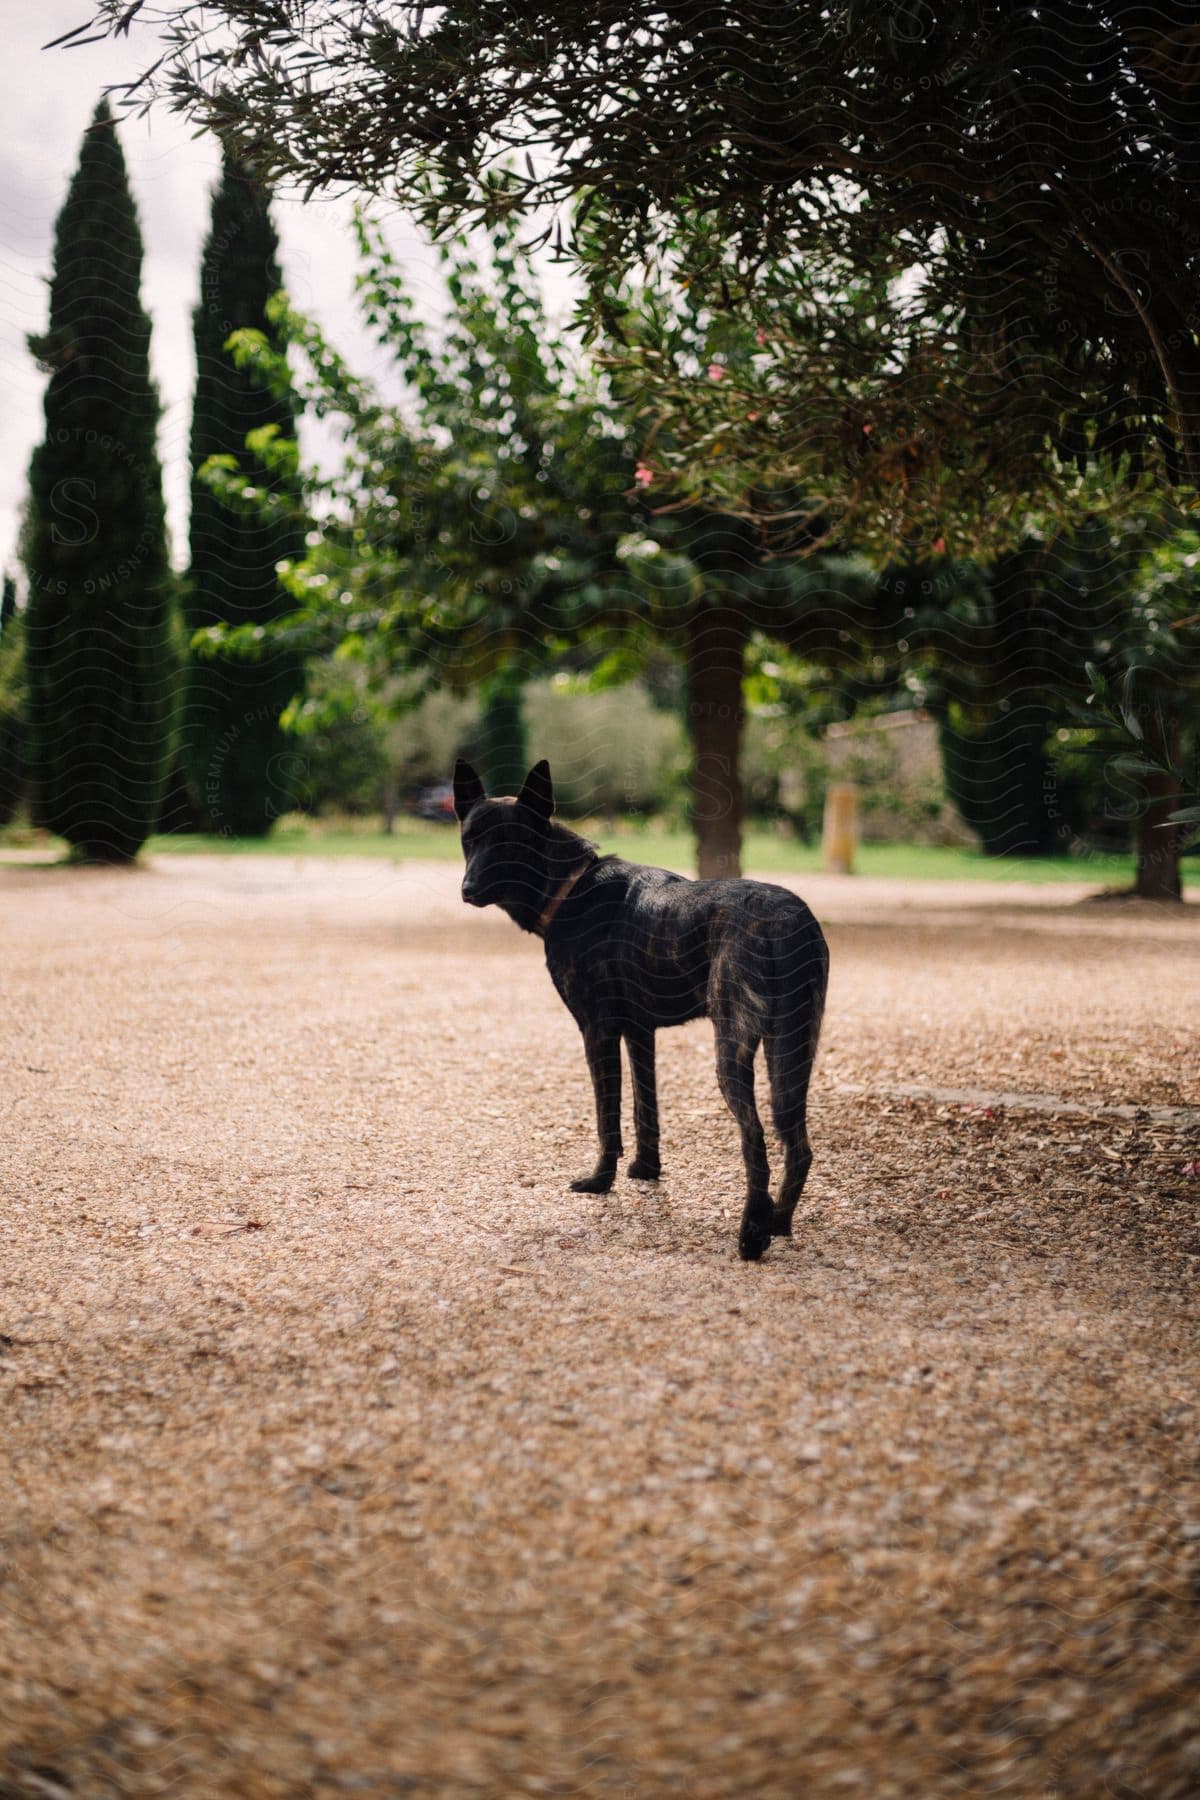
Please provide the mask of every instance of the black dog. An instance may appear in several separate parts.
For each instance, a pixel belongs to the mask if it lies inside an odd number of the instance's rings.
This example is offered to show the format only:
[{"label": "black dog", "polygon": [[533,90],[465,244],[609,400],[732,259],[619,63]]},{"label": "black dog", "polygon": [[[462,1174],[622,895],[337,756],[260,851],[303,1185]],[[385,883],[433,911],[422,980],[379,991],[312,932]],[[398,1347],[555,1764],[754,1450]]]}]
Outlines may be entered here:
[{"label": "black dog", "polygon": [[[637,1156],[627,1170],[634,1179],[655,1180],[660,1173],[654,1030],[708,1015],[715,1026],[718,1083],[740,1130],[748,1184],[738,1246],[744,1260],[761,1258],[773,1235],[787,1235],[812,1159],[806,1128],[806,1102],[827,987],[828,951],[820,927],[805,902],[781,887],[745,880],[693,880],[598,853],[595,846],[554,820],[550,766],[543,760],[530,772],[518,798],[487,798],[475,770],[461,760],[455,765],[454,798],[466,861],[462,898],[473,906],[499,905],[522,928],[543,937],[553,982],[581,1029],[595,1093],[600,1152],[594,1173],[570,1184],[575,1191],[603,1194],[612,1186],[622,1147],[620,1040],[626,1041],[633,1079]],[[786,1154],[778,1201],[772,1208],[765,1140],[754,1097],[754,1058],[761,1041],[765,1046],[775,1123]]]}]

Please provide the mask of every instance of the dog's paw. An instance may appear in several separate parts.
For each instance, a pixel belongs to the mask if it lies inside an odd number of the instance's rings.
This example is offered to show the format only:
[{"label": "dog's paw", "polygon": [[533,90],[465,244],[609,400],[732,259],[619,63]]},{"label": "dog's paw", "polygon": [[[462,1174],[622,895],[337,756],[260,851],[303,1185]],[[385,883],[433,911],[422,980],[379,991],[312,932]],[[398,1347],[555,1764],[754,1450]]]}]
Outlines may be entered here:
[{"label": "dog's paw", "polygon": [[609,1192],[613,1185],[613,1175],[594,1174],[570,1182],[570,1191],[579,1193],[600,1194]]},{"label": "dog's paw", "polygon": [[791,1209],[783,1209],[777,1206],[772,1211],[770,1227],[771,1236],[792,1237],[792,1229],[793,1215]]},{"label": "dog's paw", "polygon": [[636,1180],[651,1181],[656,1181],[660,1178],[661,1166],[657,1159],[652,1160],[648,1158],[637,1157],[628,1164],[626,1172],[629,1178]]},{"label": "dog's paw", "polygon": [[758,1261],[770,1245],[772,1233],[770,1219],[748,1218],[744,1217],[741,1224],[738,1242],[738,1254],[743,1261]]}]

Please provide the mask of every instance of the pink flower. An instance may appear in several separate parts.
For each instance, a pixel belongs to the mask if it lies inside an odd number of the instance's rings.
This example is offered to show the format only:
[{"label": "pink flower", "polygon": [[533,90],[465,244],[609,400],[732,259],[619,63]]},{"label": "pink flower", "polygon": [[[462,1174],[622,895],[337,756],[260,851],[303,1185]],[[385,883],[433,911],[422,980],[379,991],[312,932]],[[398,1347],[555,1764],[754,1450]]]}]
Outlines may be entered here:
[{"label": "pink flower", "polygon": [[726,371],[723,365],[713,361],[708,368],[708,378],[712,381],[719,381],[724,378]]},{"label": "pink flower", "polygon": [[747,413],[746,417],[748,422],[757,422],[761,416],[756,410],[751,412]]},{"label": "pink flower", "polygon": [[654,471],[644,464],[639,464],[636,469],[634,478],[637,485],[644,488],[652,484],[654,477]]},{"label": "pink flower", "polygon": [[940,536],[932,542],[932,548],[935,553],[944,553],[946,549],[945,538]]},{"label": "pink flower", "polygon": [[756,331],[755,335],[757,343],[761,346],[766,344],[766,337],[765,330],[759,327]]}]

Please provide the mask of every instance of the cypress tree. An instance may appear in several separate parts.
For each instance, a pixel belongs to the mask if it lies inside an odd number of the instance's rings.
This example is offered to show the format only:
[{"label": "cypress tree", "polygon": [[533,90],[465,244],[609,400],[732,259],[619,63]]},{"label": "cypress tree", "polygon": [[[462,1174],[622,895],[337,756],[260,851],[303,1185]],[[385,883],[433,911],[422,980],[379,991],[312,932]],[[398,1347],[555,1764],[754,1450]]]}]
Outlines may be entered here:
[{"label": "cypress tree", "polygon": [[150,374],[150,322],[140,303],[142,240],[120,145],[108,106],[102,100],[83,139],[79,162],[56,226],[48,333],[30,340],[30,348],[50,375],[44,405],[47,432],[31,461],[29,510],[24,547],[30,589],[25,621],[29,759],[32,817],[93,860],[120,862],[134,857],[155,823],[172,744],[179,670],[173,578],[168,559],[161,474],[156,445],[159,402]]},{"label": "cypress tree", "polygon": [[[293,609],[276,576],[276,563],[303,554],[303,533],[293,524],[230,508],[199,479],[198,472],[209,455],[235,455],[242,474],[264,489],[276,488],[280,479],[246,446],[247,435],[271,426],[287,440],[295,436],[295,421],[287,403],[271,394],[250,370],[239,370],[225,345],[232,332],[248,327],[275,336],[265,314],[267,301],[281,285],[277,239],[266,194],[226,151],[202,261],[200,302],[193,313],[197,376],[192,425],[191,569],[183,607],[189,632],[215,625],[262,624]],[[281,713],[303,684],[303,666],[298,658],[270,643],[261,660],[247,661],[231,654],[191,656],[181,746],[183,764],[201,817],[210,828],[230,835],[262,835],[293,802],[293,772],[298,763],[279,724]]]}]

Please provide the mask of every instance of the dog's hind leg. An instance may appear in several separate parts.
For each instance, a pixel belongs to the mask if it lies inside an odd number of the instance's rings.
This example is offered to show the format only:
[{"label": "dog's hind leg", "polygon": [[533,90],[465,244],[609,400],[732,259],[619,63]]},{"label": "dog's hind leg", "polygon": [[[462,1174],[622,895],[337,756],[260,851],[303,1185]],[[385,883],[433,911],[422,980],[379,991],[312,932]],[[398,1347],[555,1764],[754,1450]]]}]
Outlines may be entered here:
[{"label": "dog's hind leg", "polygon": [[771,1235],[790,1235],[794,1211],[801,1195],[813,1160],[807,1132],[807,1097],[811,1059],[807,1068],[798,1069],[785,1035],[765,1039],[766,1059],[770,1081],[775,1127],[784,1148],[784,1169],[771,1221]]},{"label": "dog's hind leg", "polygon": [[828,959],[822,951],[808,950],[801,964],[798,957],[789,957],[782,965],[781,985],[786,984],[775,1008],[775,1025],[764,1039],[775,1126],[784,1148],[784,1171],[772,1217],[772,1235],[790,1235],[795,1208],[803,1190],[813,1160],[807,1130],[807,1099],[823,1014]]},{"label": "dog's hind leg", "polygon": [[652,1026],[636,1026],[625,1032],[632,1078],[637,1149],[636,1158],[628,1164],[627,1173],[631,1178],[639,1180],[658,1180],[661,1170],[659,1147],[659,1125],[656,1090],[654,1030]]},{"label": "dog's hind leg", "polygon": [[593,1174],[570,1183],[572,1191],[588,1193],[606,1193],[612,1186],[619,1158],[623,1152],[620,1115],[621,1086],[620,1038],[616,1032],[589,1026],[584,1031],[585,1048],[594,1091],[599,1142],[599,1157]]},{"label": "dog's hind leg", "polygon": [[714,1017],[717,1055],[717,1077],[721,1092],[739,1127],[747,1181],[747,1193],[739,1232],[738,1251],[743,1260],[758,1260],[770,1244],[772,1218],[765,1136],[754,1099],[754,1057],[759,1043],[756,1037],[739,1036],[733,1019]]}]

